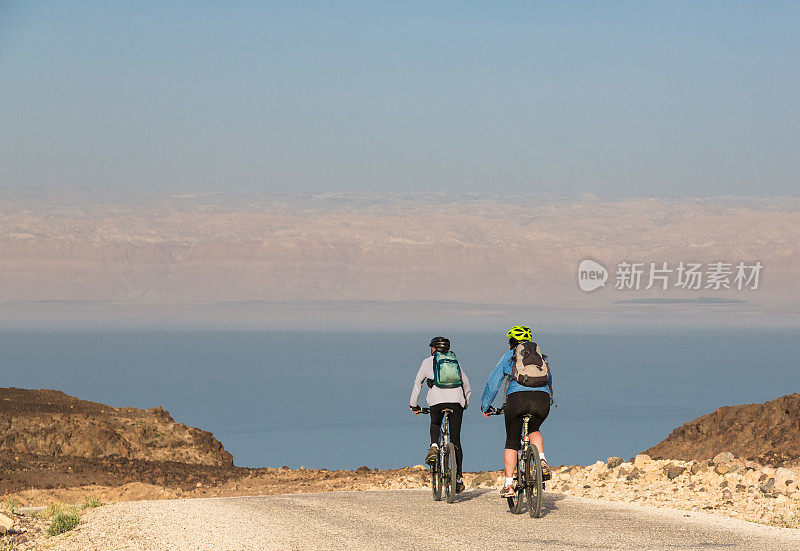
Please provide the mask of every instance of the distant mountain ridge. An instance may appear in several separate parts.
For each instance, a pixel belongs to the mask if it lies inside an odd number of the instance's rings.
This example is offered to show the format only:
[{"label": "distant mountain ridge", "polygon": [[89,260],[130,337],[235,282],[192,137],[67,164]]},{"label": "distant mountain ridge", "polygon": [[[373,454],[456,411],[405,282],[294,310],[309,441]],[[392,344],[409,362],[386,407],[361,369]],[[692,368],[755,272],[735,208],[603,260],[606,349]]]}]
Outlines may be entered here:
[{"label": "distant mountain ridge", "polygon": [[576,265],[585,258],[599,260],[610,270],[619,262],[761,261],[765,269],[758,292],[714,291],[714,297],[745,299],[751,304],[800,298],[800,198],[619,199],[437,194],[324,194],[307,196],[236,194],[127,194],[89,190],[37,190],[23,193],[2,189],[0,205],[0,301],[80,300],[171,301],[333,300],[410,301],[442,300],[459,302],[512,303],[523,297],[528,304],[605,304],[621,299],[697,297],[673,288],[624,294],[607,288],[586,295],[577,289]]}]

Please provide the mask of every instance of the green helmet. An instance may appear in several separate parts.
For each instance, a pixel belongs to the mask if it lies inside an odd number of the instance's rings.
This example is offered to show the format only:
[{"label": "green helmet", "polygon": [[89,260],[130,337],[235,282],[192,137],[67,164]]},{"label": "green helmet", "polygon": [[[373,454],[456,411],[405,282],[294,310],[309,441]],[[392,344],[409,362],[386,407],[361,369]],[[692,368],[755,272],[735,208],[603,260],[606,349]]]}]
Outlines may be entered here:
[{"label": "green helmet", "polygon": [[526,326],[522,325],[518,325],[513,327],[509,330],[507,334],[508,338],[516,340],[520,342],[531,341],[532,339],[532,332],[530,328]]}]

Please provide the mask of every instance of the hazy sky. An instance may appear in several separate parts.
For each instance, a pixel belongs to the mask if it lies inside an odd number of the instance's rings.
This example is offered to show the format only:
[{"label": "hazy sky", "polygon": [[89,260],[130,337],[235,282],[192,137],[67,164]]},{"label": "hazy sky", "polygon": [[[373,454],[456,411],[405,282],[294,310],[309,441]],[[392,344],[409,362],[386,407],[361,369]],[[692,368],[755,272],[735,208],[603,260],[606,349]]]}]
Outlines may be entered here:
[{"label": "hazy sky", "polygon": [[128,190],[218,190],[284,192],[329,190],[535,192],[665,195],[779,194],[800,193],[800,3],[796,2],[318,2],[0,2],[0,186],[108,186]]}]

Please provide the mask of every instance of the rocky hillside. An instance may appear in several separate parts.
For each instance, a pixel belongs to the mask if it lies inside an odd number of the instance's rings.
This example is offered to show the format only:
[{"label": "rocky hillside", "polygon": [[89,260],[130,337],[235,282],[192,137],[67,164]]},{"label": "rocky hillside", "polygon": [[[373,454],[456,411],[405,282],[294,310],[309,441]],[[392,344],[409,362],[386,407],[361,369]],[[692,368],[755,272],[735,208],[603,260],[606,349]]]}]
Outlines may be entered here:
[{"label": "rocky hillside", "polygon": [[78,399],[54,390],[31,390],[12,388],[0,388],[0,451],[43,456],[72,457],[97,459],[115,456],[132,460],[165,461],[211,466],[233,466],[232,456],[211,433],[175,422],[165,409],[158,407],[152,409],[118,408]]},{"label": "rocky hillside", "polygon": [[794,393],[763,404],[750,404],[724,407],[686,423],[673,431],[669,437],[643,453],[658,459],[705,460],[715,457],[721,451],[730,451],[739,457],[770,464],[796,464],[800,462],[800,394]]}]

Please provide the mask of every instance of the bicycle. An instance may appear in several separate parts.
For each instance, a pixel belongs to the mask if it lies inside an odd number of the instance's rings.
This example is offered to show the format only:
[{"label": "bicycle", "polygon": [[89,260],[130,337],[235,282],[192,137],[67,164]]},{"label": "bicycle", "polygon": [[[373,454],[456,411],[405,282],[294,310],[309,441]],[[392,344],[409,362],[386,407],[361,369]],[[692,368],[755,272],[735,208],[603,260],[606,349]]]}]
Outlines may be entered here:
[{"label": "bicycle", "polygon": [[[439,452],[434,462],[430,464],[431,482],[434,501],[441,501],[443,489],[447,503],[454,503],[456,494],[457,480],[457,465],[455,445],[450,441],[449,428],[449,416],[454,411],[446,408],[442,410],[444,415],[441,426],[441,431],[438,443]],[[430,414],[430,408],[422,408],[420,413]]]},{"label": "bicycle", "polygon": [[[531,414],[525,414],[522,419],[523,421],[521,433],[521,447],[517,454],[517,462],[514,473],[514,478],[517,482],[515,489],[515,496],[507,498],[509,508],[513,514],[519,514],[523,512],[525,498],[528,503],[528,510],[531,517],[536,518],[541,517],[543,501],[544,485],[541,460],[538,449],[530,443],[528,429],[529,422],[531,418]],[[499,415],[504,413],[504,407],[497,409],[490,407],[487,412],[491,415]]]}]

